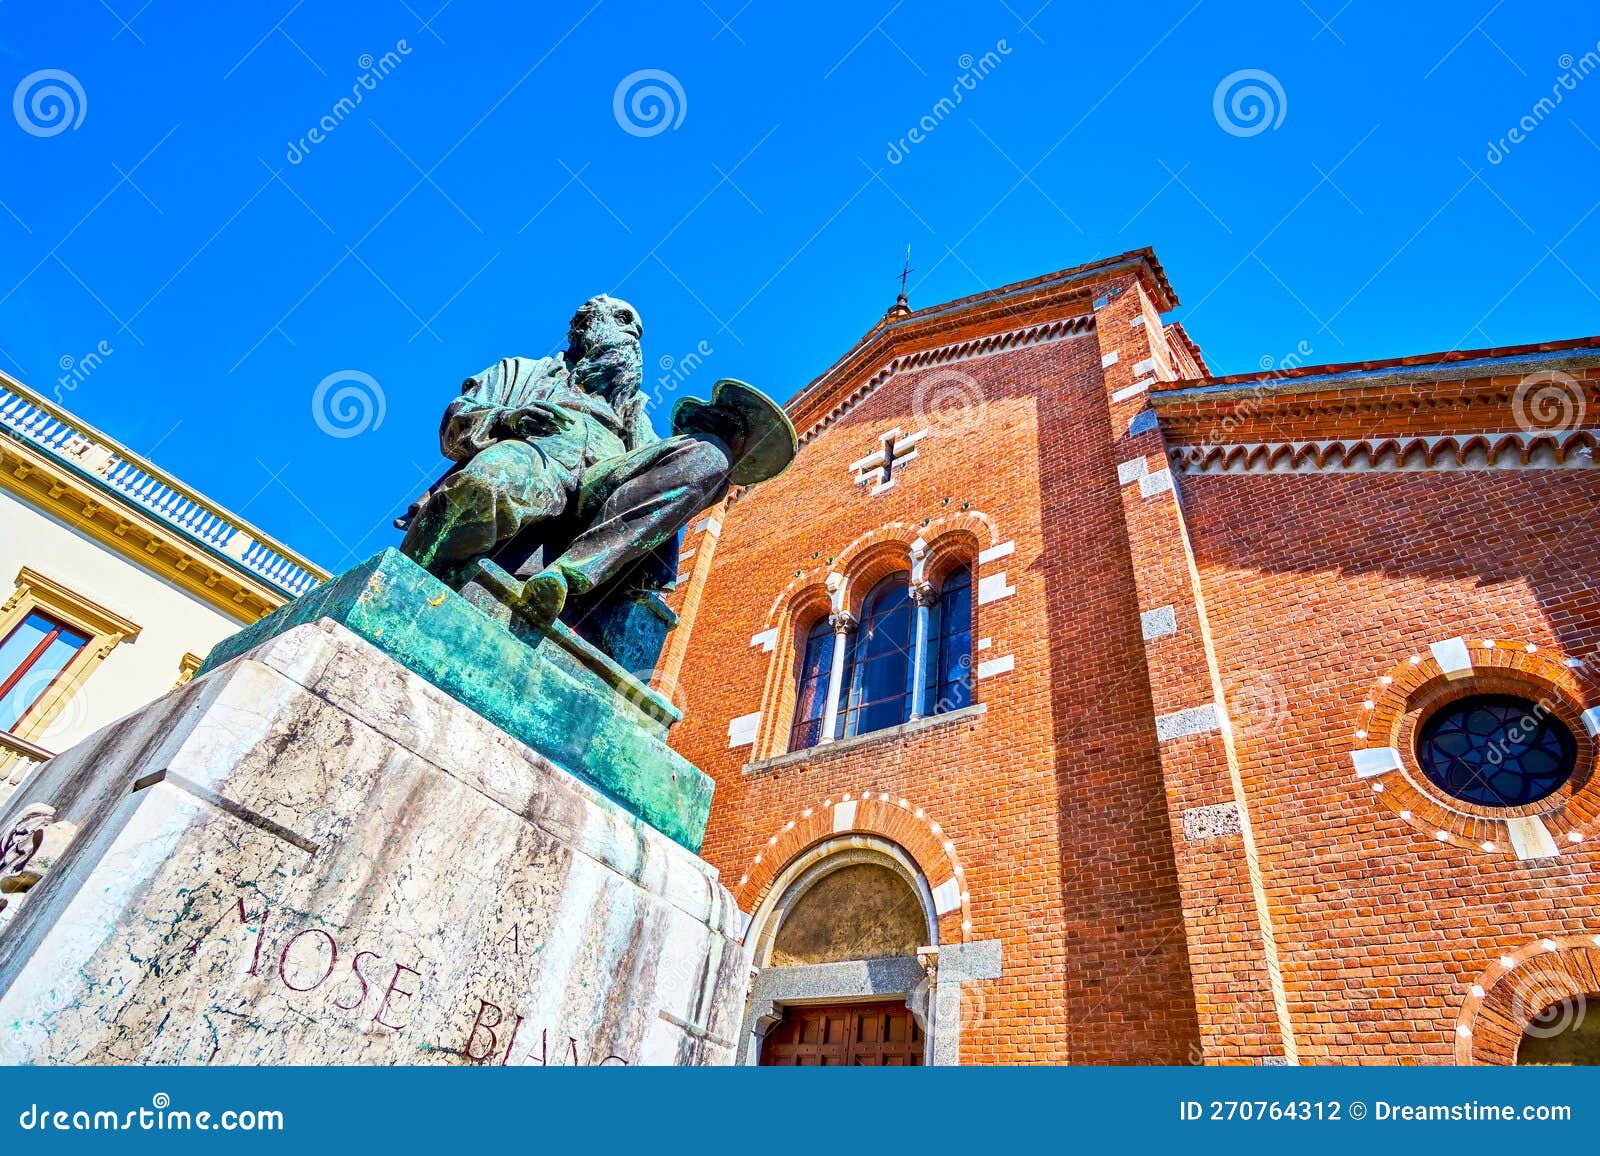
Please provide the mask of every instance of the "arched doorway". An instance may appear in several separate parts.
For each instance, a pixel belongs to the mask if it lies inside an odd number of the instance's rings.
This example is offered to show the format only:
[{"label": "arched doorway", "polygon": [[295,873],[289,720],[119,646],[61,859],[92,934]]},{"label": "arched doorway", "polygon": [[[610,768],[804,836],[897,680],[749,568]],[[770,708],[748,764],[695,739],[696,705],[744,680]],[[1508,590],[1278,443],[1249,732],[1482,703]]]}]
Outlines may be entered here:
[{"label": "arched doorway", "polygon": [[749,939],[756,976],[741,1054],[745,1062],[787,1066],[919,1065],[928,1062],[930,1022],[933,1015],[931,953],[937,948],[937,919],[931,890],[914,861],[899,846],[876,837],[855,835],[824,841],[801,855],[780,874],[751,922]]}]

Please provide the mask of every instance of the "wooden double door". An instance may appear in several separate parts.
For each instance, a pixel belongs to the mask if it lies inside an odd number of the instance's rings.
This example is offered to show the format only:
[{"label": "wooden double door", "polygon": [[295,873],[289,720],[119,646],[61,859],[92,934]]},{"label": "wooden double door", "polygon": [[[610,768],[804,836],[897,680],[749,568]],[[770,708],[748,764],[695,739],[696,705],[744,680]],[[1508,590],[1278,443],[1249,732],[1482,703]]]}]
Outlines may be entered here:
[{"label": "wooden double door", "polygon": [[782,1019],[764,1038],[760,1062],[766,1066],[918,1066],[924,1064],[925,1038],[920,1025],[904,1003],[876,1003],[818,1006],[790,1006]]}]

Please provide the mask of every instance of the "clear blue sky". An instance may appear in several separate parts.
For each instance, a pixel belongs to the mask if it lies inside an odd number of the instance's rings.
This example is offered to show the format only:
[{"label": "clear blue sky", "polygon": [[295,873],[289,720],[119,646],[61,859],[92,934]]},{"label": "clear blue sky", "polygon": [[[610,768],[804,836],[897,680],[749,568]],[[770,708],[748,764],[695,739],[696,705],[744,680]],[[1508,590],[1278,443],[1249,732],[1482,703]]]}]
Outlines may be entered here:
[{"label": "clear blue sky", "polygon": [[[551,353],[575,304],[599,290],[627,297],[643,310],[647,366],[711,349],[679,390],[703,394],[716,376],[739,376],[783,399],[835,359],[892,304],[904,246],[912,244],[911,301],[921,307],[1146,244],[1156,247],[1184,303],[1178,312],[1218,373],[1248,371],[1306,344],[1320,362],[1562,338],[1600,332],[1600,68],[1593,68],[1600,12],[1582,3],[1197,2],[1093,5],[1017,0],[948,3],[727,0],[510,5],[416,0],[198,5],[169,0],[6,0],[0,10],[0,96],[43,69],[67,72],[83,96],[68,128],[28,98],[62,79],[39,78],[0,126],[0,366],[38,389],[55,389],[63,359],[112,350],[63,400],[71,408],[328,567],[341,569],[396,539],[387,522],[437,470],[436,420],[462,379],[503,355]],[[339,439],[320,430],[311,405],[319,383],[345,369],[370,375],[384,395],[382,425]],[[1218,84],[1241,69],[1269,73],[1272,128],[1215,115]],[[664,131],[615,104],[620,81],[653,69],[676,109]],[[1487,155],[1526,116],[1532,129]],[[933,129],[899,144],[926,115]]]}]

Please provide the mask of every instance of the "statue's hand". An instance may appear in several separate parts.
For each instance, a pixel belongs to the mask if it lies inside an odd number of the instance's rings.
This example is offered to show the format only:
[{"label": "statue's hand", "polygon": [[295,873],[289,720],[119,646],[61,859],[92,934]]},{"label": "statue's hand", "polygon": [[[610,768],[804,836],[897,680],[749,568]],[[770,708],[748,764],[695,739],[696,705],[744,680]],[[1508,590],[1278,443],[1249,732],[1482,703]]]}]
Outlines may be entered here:
[{"label": "statue's hand", "polygon": [[558,433],[569,427],[573,418],[559,407],[549,402],[539,401],[513,411],[507,418],[507,425],[516,436],[524,438],[540,438]]}]

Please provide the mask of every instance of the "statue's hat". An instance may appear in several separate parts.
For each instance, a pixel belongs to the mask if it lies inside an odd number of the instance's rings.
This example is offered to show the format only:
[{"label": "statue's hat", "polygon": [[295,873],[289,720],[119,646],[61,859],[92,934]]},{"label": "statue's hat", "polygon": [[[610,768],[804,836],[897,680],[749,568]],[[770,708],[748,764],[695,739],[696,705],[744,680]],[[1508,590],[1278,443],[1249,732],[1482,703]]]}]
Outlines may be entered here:
[{"label": "statue's hat", "polygon": [[[750,486],[777,476],[792,462],[798,451],[797,435],[792,423],[781,407],[751,385],[732,379],[721,379],[714,384],[710,403],[689,397],[679,400],[672,411],[672,429],[675,434],[709,433],[727,442],[736,456],[730,476],[733,485]],[[729,437],[729,426],[734,426],[734,437]]]}]

